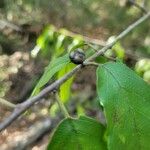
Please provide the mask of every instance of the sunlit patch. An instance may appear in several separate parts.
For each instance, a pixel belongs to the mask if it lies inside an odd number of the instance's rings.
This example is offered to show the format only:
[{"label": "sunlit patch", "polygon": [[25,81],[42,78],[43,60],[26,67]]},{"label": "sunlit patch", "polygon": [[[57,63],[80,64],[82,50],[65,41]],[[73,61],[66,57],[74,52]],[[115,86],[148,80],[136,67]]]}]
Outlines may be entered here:
[{"label": "sunlit patch", "polygon": [[49,109],[45,108],[41,110],[41,114],[43,115],[47,115],[48,114],[48,110]]},{"label": "sunlit patch", "polygon": [[34,113],[33,113],[29,116],[29,120],[34,120],[36,118],[36,114]]},{"label": "sunlit patch", "polygon": [[119,134],[119,138],[124,145],[126,140],[124,135]]},{"label": "sunlit patch", "polygon": [[38,46],[35,46],[33,50],[31,51],[31,55],[34,59],[36,57],[39,52],[41,48],[37,45]]}]

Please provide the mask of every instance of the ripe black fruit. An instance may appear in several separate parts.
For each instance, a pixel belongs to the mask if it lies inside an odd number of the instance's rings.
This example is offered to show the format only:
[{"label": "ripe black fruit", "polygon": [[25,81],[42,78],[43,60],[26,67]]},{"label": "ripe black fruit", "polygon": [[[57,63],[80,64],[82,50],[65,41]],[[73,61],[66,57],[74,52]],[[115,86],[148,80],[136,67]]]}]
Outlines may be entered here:
[{"label": "ripe black fruit", "polygon": [[71,52],[70,53],[69,57],[72,63],[77,64],[82,64],[84,62],[85,58],[85,54],[83,50],[78,48],[78,49],[75,50]]}]

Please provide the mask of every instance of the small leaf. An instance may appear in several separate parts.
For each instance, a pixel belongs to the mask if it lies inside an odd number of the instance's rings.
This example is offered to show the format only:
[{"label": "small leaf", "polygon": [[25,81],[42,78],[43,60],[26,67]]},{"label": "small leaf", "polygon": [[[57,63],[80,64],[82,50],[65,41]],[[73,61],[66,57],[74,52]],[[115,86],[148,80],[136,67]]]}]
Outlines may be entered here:
[{"label": "small leaf", "polygon": [[74,36],[72,43],[68,46],[68,50],[69,52],[77,48],[81,48],[80,47],[84,46],[84,42],[82,36],[76,36],[75,38]]},{"label": "small leaf", "polygon": [[[60,99],[65,103],[70,97],[71,91],[71,87],[74,77],[72,77],[60,86],[60,92],[59,90]],[[75,66],[74,64],[70,63],[68,64],[64,67],[64,68],[60,70],[58,74],[58,78],[62,77],[62,76],[72,70]]]},{"label": "small leaf", "polygon": [[144,58],[146,59],[140,59],[140,60],[136,62],[135,69],[135,70],[138,74],[142,76],[144,73],[145,72],[150,70],[150,59]]},{"label": "small leaf", "polygon": [[55,59],[51,62],[50,63],[45,69],[44,73],[38,83],[34,89],[32,93],[32,96],[38,93],[43,86],[47,83],[48,83],[48,82],[55,74],[56,73],[61,69],[66,66],[69,62],[70,60],[68,54],[67,54],[63,56]]},{"label": "small leaf", "polygon": [[52,40],[53,40],[54,33],[55,31],[55,27],[51,25],[49,26],[48,26],[44,29],[43,33],[39,36],[37,40],[37,44],[40,48],[44,48],[47,40],[51,41]]},{"label": "small leaf", "polygon": [[104,108],[106,116],[107,122],[108,149],[111,150],[146,150],[150,149],[150,143],[149,145],[150,139],[150,86],[145,82],[134,72],[124,65],[120,63],[106,63],[97,69],[97,90],[100,100],[100,101]]},{"label": "small leaf", "polygon": [[55,51],[54,55],[57,57],[61,55],[64,51],[64,49],[63,44],[66,36],[61,34],[61,36],[60,34],[57,38],[57,41],[55,47]]},{"label": "small leaf", "polygon": [[81,116],[79,119],[68,118],[63,120],[56,129],[48,146],[47,150],[106,150],[106,146],[104,141],[103,139],[105,128],[98,122],[90,118]]},{"label": "small leaf", "polygon": [[32,56],[35,57],[36,57],[39,52],[40,52],[41,55],[45,58],[45,57],[48,58],[51,56],[51,51],[53,48],[53,44],[55,41],[55,27],[52,25],[48,25],[50,26],[45,27],[43,31],[39,37],[38,37],[36,42],[36,46],[31,52]]},{"label": "small leaf", "polygon": [[123,59],[125,55],[125,51],[120,42],[117,42],[112,48],[113,51],[115,51],[117,58],[122,59]]}]

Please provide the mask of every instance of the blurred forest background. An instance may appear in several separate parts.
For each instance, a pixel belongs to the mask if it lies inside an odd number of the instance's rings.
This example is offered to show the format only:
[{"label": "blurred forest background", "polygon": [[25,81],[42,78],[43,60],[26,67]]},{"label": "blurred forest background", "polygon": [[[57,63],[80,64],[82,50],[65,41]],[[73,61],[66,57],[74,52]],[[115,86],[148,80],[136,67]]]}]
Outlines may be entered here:
[{"label": "blurred forest background", "polygon": [[[0,97],[7,99],[13,103],[20,103],[30,96],[38,80],[41,76],[44,70],[44,67],[49,63],[51,59],[60,55],[66,50],[70,48],[73,44],[82,42],[82,40],[93,41],[100,47],[110,40],[116,35],[125,29],[125,28],[144,14],[137,8],[127,3],[126,0],[0,0]],[[55,101],[54,95],[50,95],[34,106],[24,116],[20,118],[7,129],[4,132],[0,133],[0,150],[21,150],[25,149],[40,150],[45,149],[49,139],[50,133],[62,117],[62,116]],[[115,45],[115,56],[121,59],[141,76],[146,82],[150,83],[150,21],[148,20],[138,27],[125,38]],[[100,106],[97,100],[95,85],[95,67],[90,67],[77,74],[71,87],[70,99],[65,101],[67,108],[72,115],[87,114],[88,116],[92,116],[105,124],[105,120],[102,113],[98,111]],[[12,111],[0,106],[0,122],[9,115]],[[137,3],[143,6],[148,10],[150,10],[150,0],[136,0]],[[64,40],[66,35],[72,36],[65,41]],[[101,62],[106,61],[101,58]]]}]

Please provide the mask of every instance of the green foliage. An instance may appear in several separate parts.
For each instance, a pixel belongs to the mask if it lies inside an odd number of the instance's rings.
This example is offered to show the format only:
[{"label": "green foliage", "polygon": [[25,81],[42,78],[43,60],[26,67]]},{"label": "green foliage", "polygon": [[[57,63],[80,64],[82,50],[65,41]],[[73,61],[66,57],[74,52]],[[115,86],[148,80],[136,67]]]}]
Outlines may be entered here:
[{"label": "green foliage", "polygon": [[[60,29],[57,31],[55,27],[52,25],[48,25],[50,26],[45,27],[42,33],[38,38],[36,47],[38,47],[38,52],[37,49],[33,49],[31,53],[32,54],[38,54],[40,52],[41,55],[47,58],[50,58],[51,55],[52,59],[54,59],[58,57],[67,51],[69,52],[79,47],[85,46],[84,45],[83,37],[79,35],[71,35],[71,37],[68,35],[70,35],[69,31],[68,31],[64,29]],[[65,50],[66,48],[66,51]]]},{"label": "green foliage", "polygon": [[69,57],[67,53],[66,55],[63,56],[58,58],[51,62],[50,63],[46,68],[44,72],[44,73],[34,89],[32,93],[32,96],[38,93],[43,86],[47,83],[48,83],[49,80],[60,70],[68,64],[70,60],[69,61]]},{"label": "green foliage", "polygon": [[47,150],[104,150],[106,149],[106,145],[103,139],[104,132],[105,128],[98,122],[90,118],[81,116],[79,119],[68,118],[63,120],[55,130],[55,131],[49,144]]},{"label": "green foliage", "polygon": [[37,46],[38,44],[41,49],[45,49],[47,47],[48,43],[53,41],[55,31],[55,27],[51,25],[49,26],[47,26],[44,30],[42,34],[38,37],[37,42]]},{"label": "green foliage", "polygon": [[[57,42],[54,41],[57,40],[57,37],[54,36],[56,36],[55,33],[55,27],[52,25],[50,25],[46,27],[43,32],[38,38],[37,41],[37,45],[41,50],[42,55],[46,57],[47,55],[52,54],[52,49],[54,49],[54,44],[56,43],[58,46]],[[59,39],[61,38],[58,38],[58,42],[60,41]],[[57,45],[56,49],[58,47]]]},{"label": "green foliage", "polygon": [[[42,87],[46,84],[47,84],[51,77],[57,73],[58,73],[58,76],[57,77],[59,78],[67,73],[73,69],[75,65],[70,63],[69,65],[69,57],[67,53],[64,57],[58,58],[56,58],[67,52],[65,50],[66,48],[68,52],[69,52],[79,47],[85,46],[84,45],[84,44],[82,36],[78,35],[74,35],[73,37],[68,37],[69,31],[65,30],[66,29],[61,29],[57,31],[55,27],[51,25],[48,25],[44,30],[42,34],[38,37],[37,42],[37,47],[39,48],[35,48],[31,53],[34,54],[38,54],[39,52],[45,57],[51,55],[52,61],[46,69],[44,73],[34,90],[32,94],[33,95],[34,95],[39,92]],[[70,92],[71,84],[72,86],[73,76],[72,78],[67,81],[67,82],[60,86],[60,97],[63,102],[66,102],[69,98],[71,93]],[[38,51],[38,52],[35,51],[39,50]]]},{"label": "green foliage", "polygon": [[[65,101],[69,100],[71,93],[71,87],[74,77],[72,77],[60,86],[60,91],[59,92],[60,98],[63,102],[67,102]],[[63,76],[74,68],[75,65],[71,63],[70,63],[68,64],[64,67],[64,68],[60,70],[58,74],[58,78],[62,77]]]},{"label": "green foliage", "polygon": [[115,53],[117,57],[117,58],[122,59],[123,59],[125,55],[125,51],[120,42],[117,42],[112,48],[112,49]]},{"label": "green foliage", "polygon": [[84,44],[82,36],[78,35],[77,37],[76,35],[73,39],[72,43],[68,46],[68,50],[69,52],[78,48],[84,46]]},{"label": "green foliage", "polygon": [[[139,149],[145,150],[150,149],[149,140],[150,142],[150,118],[150,87],[140,78],[133,72],[125,66],[119,63],[107,63],[98,68],[97,73],[98,83],[97,81],[98,90],[98,94],[105,111],[107,122],[107,132],[106,136],[108,141],[108,149],[115,150],[128,150],[132,149],[141,150]],[[1,0],[1,17],[5,18],[7,15],[7,19],[21,26],[28,25],[32,27],[33,24],[52,22],[58,26],[65,26],[86,35],[87,32],[92,37],[96,37],[104,40],[110,33],[115,35],[137,17],[139,12],[141,13],[137,8],[133,7],[128,8],[123,4],[123,0],[92,0],[94,1],[88,0],[83,1],[77,0],[71,0],[67,2],[66,0],[47,0],[43,1],[39,0],[5,0]],[[50,25],[45,27],[42,33],[37,40],[36,47],[33,51],[33,55],[38,53],[46,59],[51,60],[44,73],[33,91],[32,95],[36,95],[50,80],[54,76],[58,79],[73,69],[74,64],[71,64],[67,53],[79,47],[83,47],[85,44],[82,36],[69,35],[69,31],[63,29],[57,30],[54,26]],[[56,130],[48,147],[48,149],[74,150],[78,149],[93,150],[106,149],[103,139],[105,128],[97,122],[89,118],[81,117],[78,119],[74,119],[70,118],[63,120]],[[149,24],[144,24],[133,32],[131,38],[127,38],[124,42],[126,47],[135,48],[133,49],[142,51],[148,54],[150,52],[149,43]],[[146,81],[150,82],[150,66],[148,60],[139,60],[135,67],[136,72],[142,76]],[[63,102],[67,102],[71,93],[70,91],[74,76],[60,86],[59,96]],[[116,56],[117,58],[124,59],[125,51],[120,42],[117,42],[106,55],[111,56]],[[7,36],[6,37],[2,35],[0,40],[2,48],[9,49],[12,42],[6,42]],[[105,57],[101,56],[96,59],[96,62],[101,63],[108,61]],[[77,112],[81,114],[85,113],[81,105],[77,105]],[[13,40],[15,38],[7,30],[6,35]],[[2,85],[0,88],[0,95],[4,95],[4,89]],[[58,109],[57,105],[53,105],[52,109],[53,113]],[[137,47],[137,42],[143,41],[144,37],[145,39],[142,45]],[[86,55],[90,56],[93,51],[86,51]],[[146,1],[147,9],[150,3],[150,2]],[[147,35],[147,40],[145,37],[145,32]],[[141,0],[137,1],[140,5]],[[19,43],[17,38],[16,42],[14,43]],[[4,80],[0,76],[0,80]],[[132,44],[130,41],[132,37]]]},{"label": "green foliage", "polygon": [[102,104],[104,108],[107,121],[107,129],[108,149],[113,150],[134,150],[132,149],[141,150],[146,150],[150,149],[150,143],[149,145],[150,137],[150,117],[149,119],[150,113],[150,86],[126,66],[120,63],[107,63],[97,68],[97,91],[100,99],[100,103]]},{"label": "green foliage", "polygon": [[143,79],[149,83],[150,83],[150,59],[142,59],[138,61],[135,66],[135,70],[139,75],[143,77]]},{"label": "green foliage", "polygon": [[55,47],[55,51],[54,56],[58,57],[59,56],[63,53],[65,49],[64,48],[64,44],[63,44],[65,40],[65,38],[66,36],[62,34],[58,35]]},{"label": "green foliage", "polygon": [[[150,96],[150,87],[139,77],[132,71],[124,65],[120,63],[106,63],[97,69],[97,78],[98,94],[102,104],[104,108],[107,121],[107,129],[106,136],[108,147],[108,149],[113,150],[128,149],[128,150],[136,148],[137,149],[149,149],[150,147],[149,145],[150,135],[148,131],[150,130],[149,118],[150,112],[149,102]],[[44,53],[44,55],[51,54],[52,61],[45,70],[45,71],[39,82],[35,88],[32,94],[33,95],[37,94],[43,86],[45,86],[53,76],[57,73],[57,78],[60,78],[73,69],[75,65],[70,62],[68,53],[62,57],[58,57],[63,54],[71,51],[79,47],[83,47],[85,44],[82,36],[78,36],[70,37],[67,35],[70,33],[63,29],[56,32],[55,28],[52,26],[46,29],[43,33],[39,38],[37,42],[38,46],[42,49],[41,53]],[[106,149],[103,139],[105,129],[100,125],[94,121],[86,117],[82,117],[78,119],[73,119],[71,118],[63,120],[56,130],[48,147],[48,149],[60,149],[64,150],[77,149],[93,150],[102,149]],[[71,93],[70,89],[73,82],[73,77],[60,86],[59,94],[60,98],[63,102],[67,102],[69,100]],[[112,48],[106,55],[111,56],[115,55],[117,58],[124,59],[125,51],[121,44],[122,43],[117,42]],[[96,61],[101,63],[108,61],[105,57],[98,57]],[[92,52],[93,53],[92,49],[88,47],[85,54],[90,56]],[[80,106],[76,108],[81,114],[85,112]],[[145,77],[150,76],[146,74]],[[55,110],[58,108],[54,106]],[[89,138],[92,137],[92,140]],[[113,36],[111,40],[113,40]]]},{"label": "green foliage", "polygon": [[[120,42],[116,42],[118,43],[114,44],[112,48],[105,53],[106,56],[111,57],[114,55],[119,59],[123,60],[125,56],[125,50],[121,44]],[[116,37],[115,36],[111,36],[108,40],[107,42],[108,44],[114,41]]]}]

